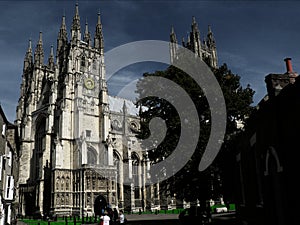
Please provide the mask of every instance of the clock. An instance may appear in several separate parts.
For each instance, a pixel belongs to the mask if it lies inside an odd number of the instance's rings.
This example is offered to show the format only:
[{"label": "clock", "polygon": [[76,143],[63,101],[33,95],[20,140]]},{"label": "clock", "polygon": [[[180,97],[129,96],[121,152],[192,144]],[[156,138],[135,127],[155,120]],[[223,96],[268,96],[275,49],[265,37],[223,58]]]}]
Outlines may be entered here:
[{"label": "clock", "polygon": [[92,90],[90,89],[94,89],[95,86],[94,81],[93,79],[89,78],[87,78],[86,80],[85,78],[84,85],[86,88]]}]

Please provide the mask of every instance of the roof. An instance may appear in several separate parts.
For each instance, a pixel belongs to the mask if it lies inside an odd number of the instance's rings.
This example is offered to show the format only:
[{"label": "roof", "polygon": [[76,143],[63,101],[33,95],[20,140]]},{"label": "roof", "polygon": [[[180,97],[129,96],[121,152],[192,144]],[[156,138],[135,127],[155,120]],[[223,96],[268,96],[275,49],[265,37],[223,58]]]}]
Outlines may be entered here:
[{"label": "roof", "polygon": [[10,125],[15,126],[10,122],[9,122],[2,108],[1,103],[0,106],[0,114],[7,125]]},{"label": "roof", "polygon": [[139,112],[139,110],[136,106],[134,102],[130,100],[115,96],[108,96],[108,104],[109,102],[110,111],[119,113],[123,113],[123,109],[124,103],[125,103],[127,111],[127,114],[131,115],[138,116]]}]

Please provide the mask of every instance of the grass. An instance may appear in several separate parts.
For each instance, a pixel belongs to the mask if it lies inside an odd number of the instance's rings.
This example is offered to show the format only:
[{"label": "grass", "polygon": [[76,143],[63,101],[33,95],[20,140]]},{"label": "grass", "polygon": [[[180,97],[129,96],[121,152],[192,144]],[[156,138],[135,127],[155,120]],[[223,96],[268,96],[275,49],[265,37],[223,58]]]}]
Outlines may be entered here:
[{"label": "grass", "polygon": [[[146,211],[140,213],[142,214],[178,214],[184,210],[185,209],[173,209],[171,210],[164,210],[152,211]],[[29,225],[47,225],[49,224],[48,221],[39,220],[29,219],[22,219],[23,222]],[[50,224],[53,225],[66,225],[66,220],[63,218],[58,218],[57,221],[50,221]],[[92,217],[90,218],[84,218],[84,223],[88,224],[89,223],[94,223],[94,218]],[[215,204],[217,205],[211,206],[211,212],[214,212],[215,208],[222,207],[226,207],[225,205],[219,204]],[[70,220],[69,216],[67,220],[68,224],[69,225],[75,225],[73,218],[73,216]],[[235,204],[229,204],[229,211],[234,211],[235,209]],[[78,218],[76,218],[76,225],[81,225],[82,223],[82,219]],[[139,212],[135,212],[137,213],[132,213],[135,214],[139,214]],[[98,221],[99,223],[99,218]]]},{"label": "grass", "polygon": [[[37,220],[31,219],[22,219],[21,221],[29,225],[48,225],[49,223],[50,222],[51,225],[67,225],[65,224],[71,225],[75,225],[75,222],[72,217],[72,219],[68,218],[66,224],[66,220],[65,220],[62,218],[58,218],[57,221],[49,221],[40,220],[36,219]],[[94,220],[94,218],[91,218],[91,221],[90,218],[85,218],[84,221],[85,224],[91,223],[95,223]],[[78,218],[76,218],[76,225],[81,225],[82,223],[82,219]],[[99,222],[99,218],[98,221],[96,222]]]},{"label": "grass", "polygon": [[[211,207],[211,211],[214,212],[216,208],[222,207],[226,207],[226,205],[222,204],[217,204],[212,206]],[[227,210],[231,211],[235,211],[235,204],[229,204],[229,209]]]}]

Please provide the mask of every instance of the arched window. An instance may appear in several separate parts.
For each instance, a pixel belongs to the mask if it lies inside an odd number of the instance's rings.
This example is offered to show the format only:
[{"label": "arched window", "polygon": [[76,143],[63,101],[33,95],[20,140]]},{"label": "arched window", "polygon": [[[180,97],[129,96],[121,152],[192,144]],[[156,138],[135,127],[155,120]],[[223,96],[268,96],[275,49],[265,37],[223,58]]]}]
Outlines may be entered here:
[{"label": "arched window", "polygon": [[83,56],[81,57],[80,66],[80,71],[82,71],[82,73],[85,69],[86,65],[86,60],[85,56]]},{"label": "arched window", "polygon": [[85,60],[85,56],[82,56],[81,59],[81,67],[85,67],[86,63]]},{"label": "arched window", "polygon": [[60,198],[60,194],[57,194],[56,201],[56,205],[60,205],[61,203]]},{"label": "arched window", "polygon": [[92,66],[93,70],[97,70],[97,63],[96,59],[93,59],[93,63]]},{"label": "arched window", "polygon": [[115,168],[116,166],[117,173],[116,182],[117,198],[120,199],[121,197],[121,189],[120,185],[121,179],[120,174],[121,170],[120,163],[120,159],[119,155],[115,150],[113,154],[113,160]]},{"label": "arched window", "polygon": [[69,190],[69,184],[70,180],[68,176],[66,179],[66,183],[65,187],[66,185],[66,190]]},{"label": "arched window", "polygon": [[38,119],[36,124],[35,141],[34,156],[33,154],[34,164],[32,169],[33,173],[33,178],[36,180],[40,178],[41,178],[42,174],[43,165],[43,153],[45,149],[46,131],[46,118],[44,117]]},{"label": "arched window", "polygon": [[140,164],[138,156],[137,157],[136,153],[133,153],[131,157],[132,161],[132,175],[133,181],[135,188],[134,192],[135,194],[135,199],[139,199],[140,195],[139,197],[139,190],[140,186],[139,181],[139,164]]},{"label": "arched window", "polygon": [[64,190],[65,180],[64,175],[61,179],[61,190],[63,191]]},{"label": "arched window", "polygon": [[97,153],[95,149],[91,147],[88,147],[87,152],[87,160],[88,164],[92,164],[93,165],[97,164]]},{"label": "arched window", "polygon": [[60,186],[60,178],[58,176],[56,179],[56,190],[59,190]]}]

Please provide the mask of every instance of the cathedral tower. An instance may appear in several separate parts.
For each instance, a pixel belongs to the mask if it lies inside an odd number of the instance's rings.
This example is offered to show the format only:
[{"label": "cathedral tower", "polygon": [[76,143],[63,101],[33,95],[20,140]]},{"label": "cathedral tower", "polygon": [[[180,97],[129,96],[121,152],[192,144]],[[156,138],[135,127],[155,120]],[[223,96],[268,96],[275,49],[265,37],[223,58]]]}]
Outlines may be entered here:
[{"label": "cathedral tower", "polygon": [[[190,50],[195,53],[195,55],[205,62],[211,67],[213,68],[217,68],[218,66],[217,50],[216,45],[215,39],[210,26],[208,26],[208,33],[206,38],[201,41],[200,32],[195,17],[192,18],[191,31],[187,37],[187,41],[185,41],[183,37],[182,40],[182,46]],[[172,25],[170,36],[170,53],[171,63],[172,63],[174,59],[178,59],[180,56],[180,52],[178,48],[176,47],[178,43],[177,42],[176,35],[173,27]]]}]

